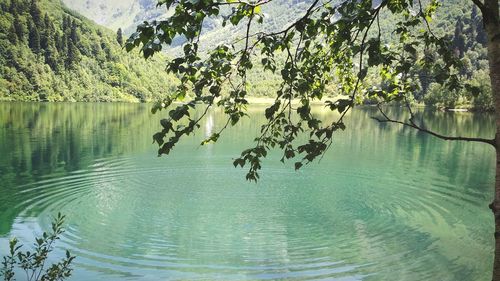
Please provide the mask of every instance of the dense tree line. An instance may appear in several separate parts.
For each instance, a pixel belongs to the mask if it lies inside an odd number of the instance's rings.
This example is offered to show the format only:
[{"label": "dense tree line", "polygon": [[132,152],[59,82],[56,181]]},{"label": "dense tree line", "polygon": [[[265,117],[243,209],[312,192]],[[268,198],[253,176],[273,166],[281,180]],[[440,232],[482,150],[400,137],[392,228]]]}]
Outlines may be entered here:
[{"label": "dense tree line", "polygon": [[[154,62],[146,63],[133,54],[126,54],[122,49],[125,35],[120,27],[115,33],[96,26],[80,16],[74,14],[52,0],[3,0],[0,4],[0,72],[0,100],[97,101],[123,101],[150,100],[172,91],[177,80],[164,72],[161,58]],[[414,94],[415,102],[432,106],[447,108],[465,107],[477,110],[492,110],[491,90],[488,84],[488,67],[485,48],[486,36],[478,10],[470,5],[456,5],[455,1],[443,3],[442,13],[433,24],[436,32],[448,34],[456,56],[460,58],[463,64],[460,74],[474,85],[473,89],[461,90],[453,93],[443,89],[432,75],[424,67],[418,72],[417,90]],[[265,72],[263,67],[257,65],[248,73],[249,95],[256,96],[273,96],[279,84],[280,75]],[[276,20],[264,22],[264,28],[274,30],[292,20],[304,3],[293,3],[285,1],[276,1],[267,12],[273,14],[277,10],[289,9],[293,11],[283,16],[275,15]],[[211,46],[227,39],[228,28],[213,24],[202,39],[205,46]],[[369,72],[366,81],[367,85],[380,85],[381,81],[378,72]],[[338,90],[336,84],[331,84],[326,87],[325,96],[337,96]],[[391,17],[381,15],[380,24],[382,29],[391,27]],[[238,28],[233,26],[229,33],[238,35]],[[284,56],[277,55],[275,59],[284,64]],[[364,102],[373,102],[369,97]],[[395,38],[386,38],[389,42]]]},{"label": "dense tree line", "polygon": [[476,110],[493,110],[493,100],[489,83],[487,49],[486,51],[487,35],[484,29],[481,16],[478,12],[477,6],[473,6],[469,9],[468,5],[462,10],[452,7],[455,11],[447,11],[450,16],[445,18],[447,25],[441,24],[441,28],[446,28],[449,30],[453,30],[453,34],[449,34],[451,46],[456,57],[460,58],[462,64],[460,69],[457,70],[463,79],[469,81],[474,86],[454,92],[447,91],[441,86],[434,82],[434,77],[430,77],[427,70],[423,69],[419,74],[421,90],[416,96],[417,99],[421,99],[428,105],[437,106],[446,108],[467,107]]},{"label": "dense tree line", "polygon": [[[491,90],[489,84],[486,44],[486,33],[483,26],[482,17],[477,8],[470,1],[456,0],[439,1],[441,6],[437,11],[436,17],[429,23],[436,35],[448,37],[449,47],[462,62],[462,66],[454,71],[460,72],[462,79],[466,79],[474,86],[460,91],[452,92],[441,87],[432,73],[424,67],[418,70],[413,98],[413,102],[441,108],[466,108],[482,111],[493,109]],[[266,16],[262,24],[252,26],[252,33],[263,30],[276,31],[289,25],[300,17],[310,1],[280,0],[282,1],[271,1],[260,9]],[[202,35],[198,49],[205,51],[214,48],[222,42],[230,44],[243,36],[246,29],[244,23],[234,26],[230,24],[222,25],[222,21],[209,17],[204,19]],[[253,68],[248,71],[249,95],[256,96],[273,96],[279,86],[281,77],[280,73],[271,73],[259,64],[255,64]],[[365,82],[365,87],[378,86],[383,86],[379,71],[369,70]],[[378,23],[382,30],[392,30],[395,19],[388,13],[381,13]],[[171,52],[175,55],[183,54],[183,46],[178,44],[179,37],[172,38]],[[327,84],[324,95],[335,96],[339,95],[338,83]],[[382,40],[384,44],[395,45],[399,39],[387,32]],[[287,55],[277,53],[274,59],[278,65],[283,65]],[[429,51],[427,56],[433,60],[442,59],[433,52]],[[371,97],[365,96],[364,103],[375,103],[378,101]]]},{"label": "dense tree line", "polygon": [[[0,2],[0,100],[49,101],[147,101],[168,93],[176,83],[176,78],[162,74],[163,67],[160,62],[145,62],[136,56],[123,51],[118,38],[115,39],[112,32],[99,27],[64,8],[58,1],[48,0],[6,0]],[[155,79],[142,79],[143,76]]]}]

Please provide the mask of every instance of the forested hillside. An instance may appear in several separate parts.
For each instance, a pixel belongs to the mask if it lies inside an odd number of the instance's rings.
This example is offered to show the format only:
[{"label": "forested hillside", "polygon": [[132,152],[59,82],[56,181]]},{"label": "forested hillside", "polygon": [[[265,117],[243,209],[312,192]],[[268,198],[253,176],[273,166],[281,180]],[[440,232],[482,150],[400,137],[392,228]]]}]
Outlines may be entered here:
[{"label": "forested hillside", "polygon": [[[164,72],[165,58],[157,55],[147,63],[136,54],[127,54],[121,47],[116,35],[116,27],[122,27],[124,31],[124,41],[135,25],[144,20],[159,18],[169,15],[164,8],[156,9],[156,0],[138,0],[116,1],[92,0],[87,1],[63,0],[71,7],[114,30],[100,27],[65,7],[56,0],[0,0],[0,100],[81,101],[146,101],[170,92],[175,86],[176,80]],[[445,90],[423,69],[415,75],[419,90],[414,95],[416,102],[433,106],[448,108],[464,107],[479,110],[488,110],[492,108],[492,100],[489,82],[485,43],[486,38],[479,13],[469,0],[444,0],[437,16],[431,23],[434,33],[449,36],[450,46],[463,63],[463,68],[455,70],[474,87],[451,93]],[[309,1],[287,0],[274,0],[262,7],[263,23],[255,26],[253,31],[282,29],[301,16]],[[201,37],[201,48],[206,50],[219,44],[232,42],[243,35],[245,23],[234,26],[209,18],[204,23],[204,30]],[[249,75],[249,96],[272,96],[281,79],[280,75],[271,73],[256,63]],[[183,38],[176,38],[170,48],[164,50],[168,53],[174,55],[182,51]],[[369,73],[365,82],[367,86],[381,84],[377,73]],[[392,28],[393,20],[388,14],[380,19],[381,29]],[[326,95],[336,96],[336,86],[332,82]],[[385,37],[386,43],[390,44],[393,39]]]},{"label": "forested hillside", "polygon": [[[482,19],[477,7],[468,0],[442,0],[435,16],[429,23],[434,35],[447,37],[450,49],[461,62],[461,68],[452,70],[458,74],[463,85],[469,85],[460,90],[451,92],[437,82],[440,78],[431,76],[425,67],[420,67],[414,74],[417,91],[413,93],[415,102],[439,108],[467,108],[472,110],[483,111],[493,110],[493,102],[490,83],[486,44],[487,36],[483,26]],[[382,14],[380,25],[383,30],[394,30],[394,20],[389,14]],[[366,86],[379,85],[381,81],[377,72],[369,73],[365,82]],[[431,51],[421,50],[413,50],[416,55],[422,55],[431,60],[440,60],[441,58]],[[395,42],[396,38],[384,38],[383,43],[391,45]],[[369,99],[364,102],[371,102]]]},{"label": "forested hillside", "polygon": [[465,88],[457,92],[449,92],[434,82],[436,78],[428,76],[427,72],[423,70],[418,73],[421,91],[414,96],[419,100],[423,100],[428,105],[433,105],[446,108],[467,107],[477,110],[493,110],[493,101],[490,83],[486,44],[487,36],[483,27],[482,18],[476,6],[472,4],[472,1],[462,0],[444,0],[435,20],[431,23],[436,33],[441,35],[445,35],[449,37],[451,43],[451,47],[456,55],[462,61],[462,68],[457,70],[461,75],[463,81],[469,83],[474,88]]},{"label": "forested hillside", "polygon": [[98,26],[66,8],[57,0],[0,0],[0,100],[45,101],[147,101],[166,94],[175,86],[176,79],[164,73],[164,58],[160,56],[147,62],[135,54],[128,54],[123,50],[115,33],[107,29]]},{"label": "forested hillside", "polygon": [[[486,46],[486,33],[483,27],[481,16],[476,6],[469,0],[442,0],[436,15],[430,22],[431,27],[436,35],[449,37],[450,47],[462,63],[462,68],[454,70],[459,72],[462,80],[471,86],[456,92],[450,92],[446,90],[436,82],[436,77],[431,77],[423,67],[418,73],[414,73],[417,78],[415,82],[418,89],[414,94],[415,102],[442,108],[467,108],[481,111],[494,109],[489,79],[489,70]],[[262,7],[263,20],[261,24],[254,24],[251,34],[262,30],[267,32],[271,31],[282,30],[303,15],[311,1],[287,0],[274,0]],[[208,49],[222,43],[228,43],[244,36],[246,21],[235,27],[230,24],[225,24],[208,18],[205,30],[201,37],[201,48]],[[250,71],[250,86],[252,95],[268,95],[269,90],[279,82],[280,76],[264,71],[256,62],[256,67]],[[393,30],[395,20],[390,14],[386,13],[381,15],[379,24],[382,30]],[[380,73],[374,71],[368,74],[364,82],[366,87],[381,84]],[[328,87],[326,95],[336,96],[336,85],[332,84]],[[383,38],[383,43],[391,45],[395,42],[396,38]],[[371,99],[365,99],[365,103],[370,103]],[[439,57],[433,57],[432,60],[439,60]],[[174,44],[174,49],[180,49]],[[436,55],[427,53],[431,57]],[[418,50],[421,54],[424,50]],[[385,35],[391,32],[384,32]]]}]

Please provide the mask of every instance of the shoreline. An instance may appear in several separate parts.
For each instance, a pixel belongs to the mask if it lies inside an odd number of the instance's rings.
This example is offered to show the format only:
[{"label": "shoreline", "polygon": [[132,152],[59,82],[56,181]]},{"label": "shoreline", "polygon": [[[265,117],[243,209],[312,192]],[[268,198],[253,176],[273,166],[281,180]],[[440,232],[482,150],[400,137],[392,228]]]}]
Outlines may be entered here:
[{"label": "shoreline", "polygon": [[[36,103],[45,104],[95,104],[146,104],[153,105],[157,101],[148,101],[142,102],[138,100],[136,101],[125,100],[117,101],[33,101],[11,100],[0,100],[0,103],[19,103],[32,104]],[[447,108],[419,103],[417,104],[413,104],[412,107],[437,111],[455,113],[489,113],[494,112],[491,110],[475,109],[464,107],[466,108]],[[246,97],[249,106],[265,106],[272,105],[276,98],[266,97],[253,97]],[[310,102],[310,106],[326,106],[325,101],[335,101],[339,99],[348,98],[344,96],[339,96],[335,97],[329,97],[318,100],[317,99]],[[359,104],[354,107],[374,107],[376,104]],[[291,104],[296,105],[300,104],[300,99],[293,99]],[[171,104],[180,104],[190,101],[187,99],[184,101],[176,101]],[[402,105],[394,104],[385,106],[400,107]]]}]

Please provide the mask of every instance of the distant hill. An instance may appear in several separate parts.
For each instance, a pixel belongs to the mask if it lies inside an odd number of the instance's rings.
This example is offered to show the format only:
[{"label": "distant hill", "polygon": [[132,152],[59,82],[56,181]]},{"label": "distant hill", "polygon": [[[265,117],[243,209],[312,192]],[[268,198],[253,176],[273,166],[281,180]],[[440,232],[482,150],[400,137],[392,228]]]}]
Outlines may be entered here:
[{"label": "distant hill", "polygon": [[[62,0],[67,6],[99,24],[115,30],[122,28],[126,34],[131,34],[135,29],[137,25],[143,22],[166,17],[169,12],[163,7],[156,8],[157,0]],[[264,30],[276,30],[282,28],[299,17],[306,9],[311,0],[274,0],[263,6],[262,12],[267,16],[260,28]],[[223,28],[221,20],[208,18],[204,22],[205,27],[204,32],[205,46],[212,46],[222,42],[229,42],[229,40],[243,34],[241,28],[228,25]],[[177,40],[175,43],[180,44],[183,40]]]},{"label": "distant hill", "polygon": [[0,100],[47,101],[148,101],[169,93],[174,89],[177,80],[164,72],[164,59],[161,55],[147,62],[136,53],[126,53],[118,42],[116,33],[98,25],[65,7],[57,0],[0,0]]},{"label": "distant hill", "polygon": [[64,4],[69,8],[78,12],[99,24],[107,27],[113,30],[120,28],[124,29],[125,33],[129,33],[134,29],[136,25],[146,20],[158,18],[165,13],[165,9],[155,9],[157,0],[63,0]]}]

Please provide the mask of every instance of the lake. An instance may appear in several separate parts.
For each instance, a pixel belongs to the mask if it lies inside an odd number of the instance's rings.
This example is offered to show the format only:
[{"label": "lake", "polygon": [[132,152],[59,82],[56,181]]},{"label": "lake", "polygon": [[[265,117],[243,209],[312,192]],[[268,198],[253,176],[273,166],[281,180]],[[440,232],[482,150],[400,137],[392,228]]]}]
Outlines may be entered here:
[{"label": "lake", "polygon": [[[202,139],[224,125],[225,120],[221,110],[212,109],[195,136],[184,139],[168,157],[157,157],[151,136],[160,128],[159,121],[163,113],[152,115],[148,104],[78,104],[0,103],[0,251],[5,255],[9,237],[16,236],[25,244],[32,245],[34,235],[49,229],[52,216],[60,212],[67,215],[66,228],[54,254],[60,257],[68,248],[76,257],[74,273],[70,280],[447,280],[489,280],[493,256],[493,218],[488,207],[493,194],[495,154],[493,149],[485,144],[445,141],[396,125],[378,123],[369,117],[378,114],[374,108],[358,108],[346,116],[347,130],[336,134],[331,148],[322,160],[294,171],[292,162],[281,164],[279,151],[271,153],[264,162],[260,180],[257,184],[244,181],[246,169],[234,168],[231,161],[249,147],[265,119],[262,106],[250,107],[249,118],[226,131],[217,144],[199,145]],[[487,137],[494,136],[494,116],[474,114],[419,111],[427,127],[446,134]],[[318,108],[314,113],[327,121],[338,116]],[[388,108],[391,115],[403,118],[406,114],[398,108]]]}]

